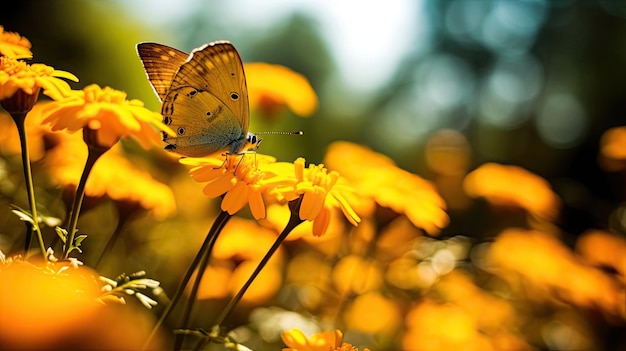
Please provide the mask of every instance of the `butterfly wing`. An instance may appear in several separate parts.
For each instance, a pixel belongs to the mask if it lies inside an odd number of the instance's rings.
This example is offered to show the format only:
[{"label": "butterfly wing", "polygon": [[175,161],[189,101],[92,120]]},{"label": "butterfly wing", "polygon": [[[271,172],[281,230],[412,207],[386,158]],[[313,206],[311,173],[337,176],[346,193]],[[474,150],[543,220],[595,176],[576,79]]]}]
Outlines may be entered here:
[{"label": "butterfly wing", "polygon": [[164,117],[164,122],[177,132],[177,137],[164,136],[164,141],[170,145],[165,148],[187,156],[204,156],[226,148],[232,153],[237,153],[245,146],[249,123],[249,108],[247,90],[242,61],[234,46],[226,41],[218,41],[203,46],[192,51],[189,57],[174,76],[168,91],[164,99],[161,112]]},{"label": "butterfly wing", "polygon": [[234,114],[223,102],[210,92],[206,91],[201,91],[194,87],[188,86],[181,86],[170,90],[163,104],[162,112],[165,124],[170,126],[176,133],[175,137],[164,134],[164,140],[167,144],[165,149],[187,156],[194,157],[206,156],[228,148],[230,153],[237,153],[246,145],[245,135]]},{"label": "butterfly wing", "polygon": [[147,42],[137,44],[137,52],[143,65],[149,80],[160,101],[163,101],[171,84],[173,77],[179,69],[186,61],[189,55],[181,51],[171,47],[156,43]]}]

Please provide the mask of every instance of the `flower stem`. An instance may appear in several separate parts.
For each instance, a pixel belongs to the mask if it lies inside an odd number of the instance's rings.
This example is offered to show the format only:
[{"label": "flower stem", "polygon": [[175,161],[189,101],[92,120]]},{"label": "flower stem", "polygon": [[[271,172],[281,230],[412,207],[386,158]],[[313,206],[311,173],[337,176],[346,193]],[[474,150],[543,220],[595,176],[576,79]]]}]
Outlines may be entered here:
[{"label": "flower stem", "polygon": [[301,223],[304,221],[298,215],[301,199],[299,198],[290,202],[289,206],[291,210],[291,215],[289,221],[285,227],[253,272],[250,277],[231,300],[218,317],[214,325],[219,326],[221,325],[229,314],[239,302],[251,284],[274,254],[291,231]]},{"label": "flower stem", "polygon": [[[222,211],[218,216],[207,234],[208,242],[205,252],[201,254],[201,260],[198,265],[196,277],[190,293],[186,303],[181,323],[181,329],[188,329],[193,305],[196,299],[197,293],[202,279],[209,262],[214,245],[219,235],[228,221],[232,216],[225,211]],[[174,350],[181,350],[184,339],[184,334],[178,334],[176,337]]]},{"label": "flower stem", "polygon": [[19,134],[23,167],[27,194],[30,209],[32,217],[33,223],[27,223],[27,230],[24,251],[25,256],[31,244],[33,230],[35,231],[43,257],[47,261],[46,249],[41,231],[39,227],[39,223],[34,192],[33,180],[28,148],[25,124],[26,113],[15,113],[12,116],[16,124]]},{"label": "flower stem", "polygon": [[89,175],[98,158],[107,150],[89,147],[88,156],[79,182],[75,194],[72,207],[68,229],[68,236],[63,247],[64,251],[63,258],[67,259],[74,246],[75,235],[77,231],[77,224],[84,196],[86,183]]},{"label": "flower stem", "polygon": [[186,272],[179,285],[171,301],[166,308],[157,321],[151,332],[141,348],[146,349],[150,344],[156,333],[164,321],[170,314],[181,298],[189,280],[200,263],[204,256],[209,256],[215,241],[218,235],[231,217],[233,217],[223,210],[215,220],[202,245]]}]

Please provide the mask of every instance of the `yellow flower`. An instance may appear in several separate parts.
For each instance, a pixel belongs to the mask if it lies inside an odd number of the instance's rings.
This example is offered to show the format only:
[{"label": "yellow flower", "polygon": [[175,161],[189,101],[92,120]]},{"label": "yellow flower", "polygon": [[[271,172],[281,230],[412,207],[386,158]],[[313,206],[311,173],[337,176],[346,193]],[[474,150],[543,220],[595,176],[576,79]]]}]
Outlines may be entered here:
[{"label": "yellow flower", "polygon": [[491,203],[497,206],[516,206],[526,210],[531,215],[550,220],[558,215],[560,203],[558,196],[553,192],[549,183],[544,179],[520,167],[502,165],[494,163],[486,163],[467,175],[464,181],[464,189],[470,197],[483,197]]},{"label": "yellow flower", "polygon": [[30,51],[31,45],[30,41],[26,38],[21,36],[17,33],[4,31],[4,27],[0,25],[0,56],[4,56],[17,59],[24,58],[32,58],[32,52]]},{"label": "yellow flower", "polygon": [[317,236],[323,235],[329,225],[332,208],[340,208],[348,220],[354,225],[358,225],[360,219],[345,199],[342,193],[350,189],[339,182],[340,178],[337,172],[329,172],[321,165],[311,165],[306,169],[304,159],[300,158],[293,163],[275,162],[274,157],[258,154],[251,155],[244,154],[240,155],[229,155],[225,160],[221,158],[182,158],[180,163],[196,166],[189,171],[193,179],[199,182],[208,182],[203,191],[208,196],[212,198],[224,195],[220,208],[232,215],[238,212],[248,203],[255,219],[260,220],[266,217],[266,208],[263,196],[270,197],[273,201],[284,203],[302,197],[299,213],[300,219],[313,222],[313,233]]},{"label": "yellow flower", "polygon": [[269,117],[277,116],[285,105],[297,115],[304,117],[310,116],[316,111],[318,103],[316,94],[305,77],[283,66],[264,63],[250,63],[245,65],[246,76],[250,102],[251,107],[261,112],[262,115]]},{"label": "yellow flower", "polygon": [[160,143],[160,138],[153,128],[153,126],[171,135],[175,135],[172,130],[161,122],[162,117],[159,113],[153,112],[145,108],[142,102],[136,99],[127,100],[125,92],[116,90],[109,87],[102,88],[95,84],[86,87],[81,91],[73,91],[71,95],[59,101],[52,103],[47,109],[48,117],[42,122],[52,124],[52,130],[67,130],[72,133],[84,128],[97,132],[97,144],[110,147],[123,137],[125,138],[134,137],[143,148],[148,149],[151,145]]},{"label": "yellow flower", "polygon": [[[343,335],[340,330],[330,331],[325,331],[315,334],[308,339],[301,330],[295,328],[284,332],[281,335],[282,340],[287,346],[287,348],[283,348],[283,351],[357,351],[359,349],[348,343],[342,343]],[[363,351],[369,351],[369,348],[364,348]]]},{"label": "yellow flower", "polygon": [[[164,218],[172,214],[177,210],[171,188],[153,179],[149,173],[138,169],[124,156],[119,148],[113,148],[111,151],[101,156],[92,171],[86,186],[86,195],[93,199],[106,196],[119,204],[152,211],[156,218]],[[72,199],[87,157],[88,150],[80,135],[63,132],[52,132],[50,126],[43,124],[42,120],[47,116],[41,112],[52,102],[43,102],[35,105],[25,120],[29,143],[29,152],[33,161],[43,160],[40,164],[54,183],[63,187],[66,191],[68,197],[67,201],[71,203]],[[21,154],[20,143],[15,125],[8,115],[0,114],[0,135],[5,136],[5,140],[0,146],[0,152],[4,155],[17,155]]]},{"label": "yellow flower", "polygon": [[313,222],[313,235],[320,236],[324,234],[330,222],[331,212],[332,208],[339,208],[351,224],[357,226],[361,219],[352,208],[344,196],[343,192],[350,192],[351,188],[339,181],[341,180],[338,172],[334,171],[329,172],[323,165],[316,165],[312,164],[305,168],[305,162],[304,158],[298,158],[294,163],[295,176],[298,181],[295,188],[296,193],[301,195],[302,197],[299,213],[301,219]]},{"label": "yellow flower", "polygon": [[262,195],[266,188],[260,181],[274,176],[274,172],[266,172],[265,168],[269,167],[276,160],[272,156],[257,154],[228,155],[225,160],[217,157],[197,158],[182,158],[179,163],[194,166],[189,172],[192,178],[198,182],[208,182],[203,191],[208,197],[213,198],[224,195],[220,208],[232,215],[238,212],[248,203],[252,214],[257,220],[265,217],[266,212],[265,205]]},{"label": "yellow flower", "polygon": [[330,169],[337,170],[348,179],[360,197],[362,202],[366,204],[368,199],[375,201],[379,206],[389,208],[397,213],[406,215],[415,226],[423,229],[430,234],[437,234],[439,230],[447,225],[449,218],[445,211],[445,203],[432,184],[418,176],[398,168],[390,158],[359,145],[347,142],[335,142],[329,146],[325,161]]},{"label": "yellow flower", "polygon": [[[176,209],[173,193],[169,187],[153,179],[148,172],[137,169],[123,154],[120,147],[116,147],[103,154],[94,165],[86,184],[85,195],[90,198],[96,199],[105,196],[119,204],[130,205],[151,211],[158,218],[164,218],[174,213]],[[49,151],[43,161],[43,166],[53,182],[64,187],[71,196],[67,199],[70,204],[79,181],[87,158],[88,151],[86,146],[79,135],[65,132],[49,133],[57,137],[62,136],[57,145]]]},{"label": "yellow flower", "polygon": [[79,81],[74,75],[68,72],[57,70],[49,66],[42,64],[35,64],[29,65],[22,61],[2,56],[0,59],[0,103],[5,110],[10,113],[25,113],[29,111],[35,103],[37,99],[39,90],[43,87],[43,93],[53,99],[56,100],[63,98],[71,93],[71,88],[62,78]]},{"label": "yellow flower", "polygon": [[578,306],[603,312],[610,316],[622,318],[626,317],[626,307],[624,301],[625,292],[623,283],[614,280],[611,276],[600,270],[586,264],[578,257],[564,244],[553,236],[539,231],[516,229],[510,228],[500,233],[490,248],[487,255],[488,269],[509,282],[515,289],[529,294],[534,299],[542,299],[549,300],[553,298]]},{"label": "yellow flower", "polygon": [[346,199],[353,190],[337,172],[333,171],[329,172],[324,166],[311,164],[306,168],[304,158],[299,158],[293,163],[275,163],[273,167],[278,175],[283,175],[262,182],[267,186],[267,193],[272,195],[281,202],[301,199],[298,211],[298,215],[300,219],[312,222],[312,232],[315,237],[324,235],[330,223],[333,212],[339,209],[350,223],[355,226],[359,224],[361,219]]}]

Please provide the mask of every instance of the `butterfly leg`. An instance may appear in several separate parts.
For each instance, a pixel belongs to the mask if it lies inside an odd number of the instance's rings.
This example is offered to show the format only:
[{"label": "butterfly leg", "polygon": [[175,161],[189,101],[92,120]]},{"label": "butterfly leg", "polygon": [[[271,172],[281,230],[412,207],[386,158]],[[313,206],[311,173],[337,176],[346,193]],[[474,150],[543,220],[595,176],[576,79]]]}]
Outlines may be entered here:
[{"label": "butterfly leg", "polygon": [[[225,166],[229,161],[229,157],[238,156],[240,156],[239,160],[238,160],[236,165],[234,168],[233,174],[237,174],[236,173],[243,160],[245,156],[248,152],[237,153],[233,154],[228,152],[223,154],[223,156],[225,156],[223,163],[218,167],[214,167],[214,169],[219,169],[225,167]],[[256,167],[256,152],[255,154],[255,169]]]},{"label": "butterfly leg", "polygon": [[225,153],[221,155],[224,156],[224,160],[222,164],[218,167],[214,167],[213,169],[218,169],[223,168],[228,160],[228,155],[229,155],[228,153]]},{"label": "butterfly leg", "polygon": [[246,154],[246,152],[241,153],[235,154],[241,156],[235,168],[235,171],[233,172],[235,175],[239,167],[243,161],[244,158]]}]

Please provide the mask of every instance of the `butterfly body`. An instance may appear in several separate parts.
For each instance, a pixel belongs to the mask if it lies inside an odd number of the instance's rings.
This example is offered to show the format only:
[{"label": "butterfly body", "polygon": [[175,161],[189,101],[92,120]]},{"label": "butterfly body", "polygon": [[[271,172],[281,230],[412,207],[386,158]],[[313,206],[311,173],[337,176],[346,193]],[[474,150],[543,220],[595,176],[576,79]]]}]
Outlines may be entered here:
[{"label": "butterfly body", "polygon": [[175,136],[164,134],[163,140],[166,144],[165,149],[185,156],[196,157],[205,156],[224,150],[232,154],[240,153],[248,147],[256,147],[260,141],[253,133],[248,132],[249,122],[249,107],[245,76],[241,59],[233,45],[226,41],[217,41],[202,46],[194,50],[188,55],[180,51],[161,44],[151,43],[141,43],[136,47],[152,86],[162,102],[161,113],[163,117],[163,122],[175,132]]}]

